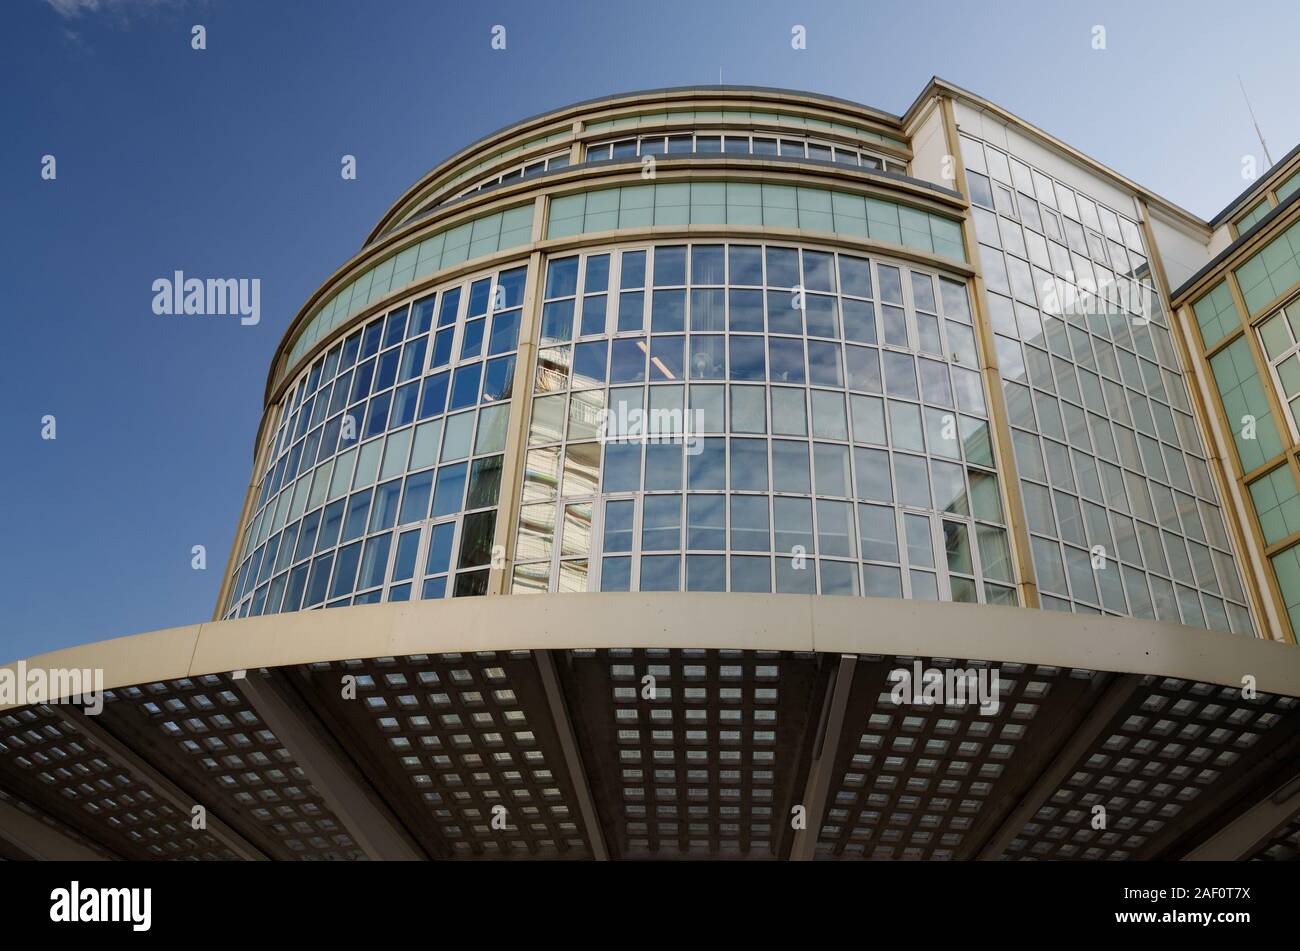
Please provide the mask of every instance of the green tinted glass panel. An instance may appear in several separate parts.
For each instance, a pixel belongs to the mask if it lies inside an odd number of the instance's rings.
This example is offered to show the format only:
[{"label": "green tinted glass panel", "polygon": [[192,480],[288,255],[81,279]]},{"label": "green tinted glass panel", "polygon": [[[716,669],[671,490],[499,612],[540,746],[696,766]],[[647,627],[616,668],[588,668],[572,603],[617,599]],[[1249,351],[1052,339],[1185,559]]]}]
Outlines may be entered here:
[{"label": "green tinted glass panel", "polygon": [[1271,558],[1278,586],[1281,592],[1291,623],[1293,631],[1300,631],[1300,546],[1293,546]]},{"label": "green tinted glass panel", "polygon": [[1284,292],[1300,282],[1300,220],[1266,245],[1235,271],[1248,309],[1253,316]]},{"label": "green tinted glass panel", "polygon": [[1290,464],[1285,464],[1251,483],[1249,488],[1266,544],[1272,545],[1300,529],[1300,489],[1297,485]]},{"label": "green tinted glass panel", "polygon": [[1243,471],[1251,471],[1283,451],[1278,431],[1247,341],[1243,336],[1211,359],[1211,367],[1234,440]]},{"label": "green tinted glass panel", "polygon": [[1209,348],[1241,325],[1226,281],[1222,281],[1194,304],[1193,308],[1205,347]]},{"label": "green tinted glass panel", "polygon": [[555,199],[548,219],[547,238],[554,238],[614,229],[689,224],[731,224],[793,229],[870,238],[964,261],[965,255],[958,221],[895,203],[822,189],[737,183],[699,182],[690,184],[651,184],[608,189]]},{"label": "green tinted glass panel", "polygon": [[[531,236],[533,205],[529,204],[481,217],[433,235],[374,266],[340,291],[325,300],[301,330],[290,350],[286,366],[291,368],[312,345],[357,312],[412,280],[464,261],[526,244]],[[554,206],[559,205],[569,199],[557,199]],[[575,211],[570,216],[582,219]],[[552,229],[557,228],[552,214]],[[573,196],[581,201],[586,196]]]},{"label": "green tinted glass panel", "polygon": [[1283,201],[1299,188],[1300,190],[1300,171],[1296,171],[1275,188],[1277,198],[1279,203]]},{"label": "green tinted glass panel", "polygon": [[1239,234],[1243,234],[1247,231],[1257,222],[1270,212],[1272,207],[1268,199],[1264,198],[1251,207],[1242,217],[1237,220],[1236,225]]},{"label": "green tinted glass panel", "polygon": [[1270,360],[1275,360],[1288,350],[1294,345],[1286,323],[1286,314],[1282,311],[1278,311],[1260,325],[1259,332],[1267,355]]}]

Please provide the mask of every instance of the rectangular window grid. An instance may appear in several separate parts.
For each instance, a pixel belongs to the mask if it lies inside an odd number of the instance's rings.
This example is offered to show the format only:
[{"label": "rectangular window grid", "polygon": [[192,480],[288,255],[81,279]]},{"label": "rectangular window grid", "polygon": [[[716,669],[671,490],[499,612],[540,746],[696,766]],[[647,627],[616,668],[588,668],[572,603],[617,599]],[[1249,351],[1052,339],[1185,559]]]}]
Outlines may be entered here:
[{"label": "rectangular window grid", "polygon": [[[1253,627],[1179,363],[1136,222],[987,143],[961,137],[980,255],[1042,603],[1048,609],[1152,618],[1248,634]],[[1117,292],[1088,295],[1099,288],[1116,288]]]}]

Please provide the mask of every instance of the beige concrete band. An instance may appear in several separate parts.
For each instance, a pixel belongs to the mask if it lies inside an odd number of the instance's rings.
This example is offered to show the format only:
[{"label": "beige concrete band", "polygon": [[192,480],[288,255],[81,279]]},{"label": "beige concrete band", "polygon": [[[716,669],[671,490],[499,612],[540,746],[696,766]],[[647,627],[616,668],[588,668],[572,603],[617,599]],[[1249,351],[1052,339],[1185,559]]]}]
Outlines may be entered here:
[{"label": "beige concrete band", "polygon": [[637,647],[810,651],[971,659],[1174,677],[1239,688],[1248,676],[1260,692],[1300,696],[1300,650],[1278,642],[1195,629],[1169,623],[998,606],[908,600],[784,594],[696,593],[600,593],[499,596],[377,604],[203,623],[97,642],[28,658],[26,668],[103,669],[105,689],[222,672],[340,660],[450,652]]}]

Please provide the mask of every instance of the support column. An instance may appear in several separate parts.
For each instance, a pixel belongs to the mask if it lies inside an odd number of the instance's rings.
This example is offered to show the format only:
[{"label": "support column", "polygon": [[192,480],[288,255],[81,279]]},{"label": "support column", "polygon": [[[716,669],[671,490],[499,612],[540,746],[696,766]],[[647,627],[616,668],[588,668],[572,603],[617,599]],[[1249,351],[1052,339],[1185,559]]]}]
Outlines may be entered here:
[{"label": "support column", "polygon": [[301,709],[299,702],[287,697],[271,678],[264,678],[256,671],[250,671],[248,675],[234,682],[256,712],[293,756],[322,797],[369,858],[376,860],[423,860],[425,856],[403,829],[375,800],[371,793],[358,781],[355,767],[341,757],[318,734],[311,724],[311,714]]},{"label": "support column", "polygon": [[563,754],[566,766],[573,785],[593,856],[598,861],[609,861],[609,856],[604,837],[604,831],[593,798],[588,777],[578,746],[576,737],[555,667],[553,651],[534,651],[534,655]]},{"label": "support column", "polygon": [[[544,274],[543,254],[535,250],[529,257],[511,397],[511,407],[505,444],[494,537],[493,555],[488,587],[488,595],[509,594],[511,590],[516,534],[527,453],[527,440],[536,363]],[[535,246],[545,234],[547,203],[546,196],[540,196],[535,200],[531,241]]]},{"label": "support column", "polygon": [[[131,773],[137,781],[153,788],[184,816],[190,816],[195,805],[202,806],[138,754],[99,724],[95,717],[85,714],[78,708],[65,704],[51,706],[76,732],[89,738]],[[238,832],[223,821],[206,807],[206,832],[241,858],[251,860],[267,860],[267,856]]]},{"label": "support column", "polygon": [[[974,223],[968,207],[963,211],[962,232],[968,263],[974,270],[972,281],[972,313],[979,354],[981,373],[985,381],[993,451],[998,470],[1002,501],[1014,565],[1015,582],[1022,606],[1032,608],[1041,606],[1020,483],[1002,381],[996,357],[995,337],[986,306],[985,287],[981,269]],[[956,187],[968,201],[969,194],[952,100],[943,95],[939,100],[948,151],[953,165]]]},{"label": "support column", "polygon": [[1088,715],[1064,744],[1038,778],[1022,795],[1018,806],[1010,812],[992,833],[974,858],[983,860],[995,860],[1001,857],[1013,840],[1073,771],[1080,757],[1090,748],[1097,737],[1122,709],[1141,679],[1135,675],[1119,674],[1107,686]]},{"label": "support column", "polygon": [[[790,855],[791,861],[810,861],[815,858],[816,846],[833,778],[834,765],[842,734],[857,661],[857,655],[845,654],[840,657],[835,678],[830,686],[825,719],[819,734],[803,800],[805,811],[805,828],[796,831]],[[789,817],[779,817],[781,821],[789,821]]]},{"label": "support column", "polygon": [[25,855],[39,861],[105,861],[104,856],[46,823],[8,802],[0,801],[0,839],[9,844]]},{"label": "support column", "polygon": [[1252,806],[1205,842],[1184,856],[1183,861],[1229,861],[1245,859],[1267,841],[1277,829],[1289,822],[1300,812],[1300,776],[1297,776],[1275,792],[1272,796]]}]

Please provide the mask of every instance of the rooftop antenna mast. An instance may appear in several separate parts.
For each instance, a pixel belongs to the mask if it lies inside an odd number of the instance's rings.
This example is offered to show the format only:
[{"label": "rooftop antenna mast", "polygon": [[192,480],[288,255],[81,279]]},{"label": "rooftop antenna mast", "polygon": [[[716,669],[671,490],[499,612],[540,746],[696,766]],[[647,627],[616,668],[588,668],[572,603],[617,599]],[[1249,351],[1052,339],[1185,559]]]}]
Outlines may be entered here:
[{"label": "rooftop antenna mast", "polygon": [[1259,126],[1243,82],[1238,72],[1237,77],[1246,102],[1251,119],[1268,163],[1268,167],[1272,167],[1273,161]]}]

